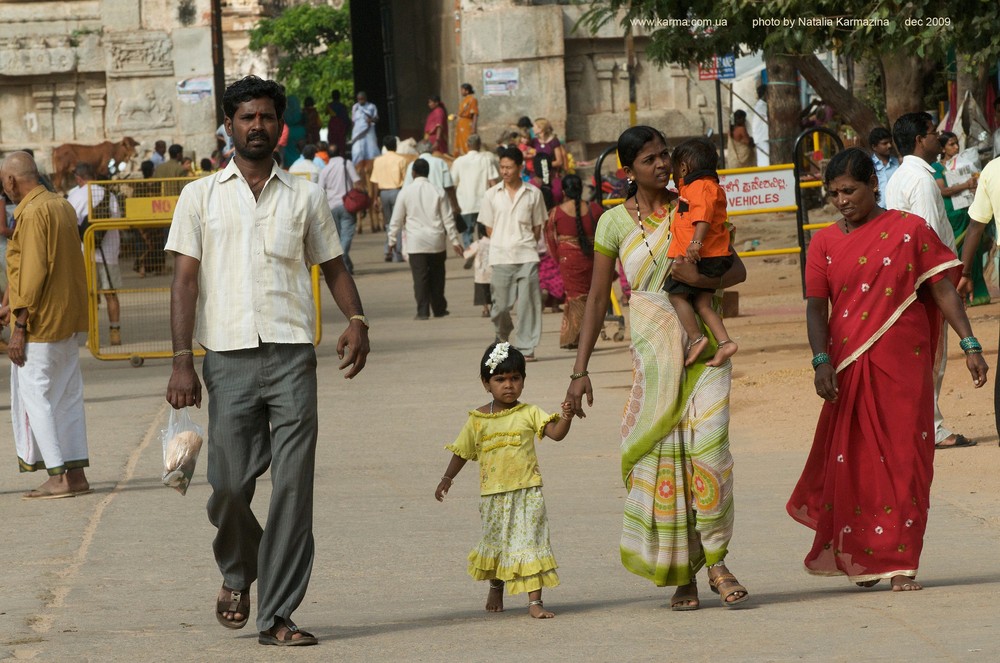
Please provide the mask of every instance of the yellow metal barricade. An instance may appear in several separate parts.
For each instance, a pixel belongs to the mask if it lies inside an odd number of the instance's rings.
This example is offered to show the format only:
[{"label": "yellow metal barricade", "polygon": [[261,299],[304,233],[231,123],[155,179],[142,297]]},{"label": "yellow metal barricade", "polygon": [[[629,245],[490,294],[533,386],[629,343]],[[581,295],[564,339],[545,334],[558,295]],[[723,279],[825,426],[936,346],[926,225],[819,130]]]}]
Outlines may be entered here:
[{"label": "yellow metal barricade", "polygon": [[[95,358],[103,360],[129,360],[133,366],[141,366],[146,358],[172,358],[172,349],[170,321],[170,287],[173,273],[172,258],[163,249],[179,192],[185,184],[195,178],[181,179],[93,181],[89,187],[90,224],[82,236],[88,284],[88,304],[89,322],[88,347]],[[313,267],[310,274],[316,322],[312,341],[318,346],[322,338],[321,311],[320,268]],[[111,339],[108,305],[119,308],[120,339]],[[113,251],[118,244],[117,256],[108,256],[107,266],[96,259],[106,250]],[[194,347],[196,357],[205,354],[201,347]],[[114,231],[118,233],[117,242],[113,238]]]}]

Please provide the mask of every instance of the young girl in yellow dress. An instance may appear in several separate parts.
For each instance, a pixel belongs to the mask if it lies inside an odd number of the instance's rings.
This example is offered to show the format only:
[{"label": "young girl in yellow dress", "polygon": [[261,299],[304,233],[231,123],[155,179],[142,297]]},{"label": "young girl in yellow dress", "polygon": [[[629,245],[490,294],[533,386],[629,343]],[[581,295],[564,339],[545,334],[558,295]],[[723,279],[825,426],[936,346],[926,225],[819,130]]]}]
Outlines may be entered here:
[{"label": "young girl in yellow dress", "polygon": [[445,448],[454,454],[435,492],[436,499],[442,502],[456,476],[469,459],[480,463],[480,511],[483,528],[482,539],[469,555],[468,573],[475,579],[490,581],[486,611],[502,612],[504,586],[510,595],[528,592],[529,615],[535,618],[551,618],[555,614],[544,609],[541,597],[542,587],[558,586],[557,566],[550,545],[547,519],[541,489],[542,481],[534,446],[535,435],[561,441],[570,429],[572,414],[568,403],[562,403],[562,414],[547,414],[536,406],[519,402],[526,374],[524,355],[504,341],[488,347],[480,366],[481,379],[492,400],[471,413],[456,441]]}]

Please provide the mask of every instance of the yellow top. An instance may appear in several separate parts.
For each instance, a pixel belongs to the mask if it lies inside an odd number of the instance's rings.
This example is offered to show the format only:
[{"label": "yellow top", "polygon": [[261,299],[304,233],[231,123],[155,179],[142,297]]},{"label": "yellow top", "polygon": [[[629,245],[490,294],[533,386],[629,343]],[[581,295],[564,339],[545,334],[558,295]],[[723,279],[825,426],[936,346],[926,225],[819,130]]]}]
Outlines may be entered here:
[{"label": "yellow top", "polygon": [[377,184],[380,190],[390,190],[402,188],[405,178],[409,160],[393,151],[388,151],[374,159],[370,179],[373,183]]},{"label": "yellow top", "polygon": [[534,437],[542,438],[546,424],[560,418],[560,413],[550,415],[533,405],[521,403],[513,407],[494,414],[470,411],[469,418],[456,440],[444,448],[465,459],[480,462],[481,495],[488,495],[543,485],[534,446]]},{"label": "yellow top", "polygon": [[7,254],[10,310],[27,309],[27,341],[32,342],[54,342],[69,338],[73,333],[88,330],[86,273],[74,208],[63,198],[40,185],[26,195],[14,211],[15,230],[8,244]]}]

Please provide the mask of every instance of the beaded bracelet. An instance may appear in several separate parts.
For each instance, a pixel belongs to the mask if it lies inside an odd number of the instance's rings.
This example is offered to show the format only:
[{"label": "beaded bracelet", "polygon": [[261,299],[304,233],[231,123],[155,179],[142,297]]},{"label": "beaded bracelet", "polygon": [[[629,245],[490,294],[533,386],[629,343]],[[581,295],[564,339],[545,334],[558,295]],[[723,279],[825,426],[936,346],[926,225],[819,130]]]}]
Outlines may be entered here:
[{"label": "beaded bracelet", "polygon": [[983,349],[977,338],[973,336],[967,337],[960,340],[960,348],[967,354],[982,353]]},{"label": "beaded bracelet", "polygon": [[817,353],[812,359],[812,365],[814,369],[820,365],[826,363],[828,364],[831,363],[831,357],[826,353]]},{"label": "beaded bracelet", "polygon": [[188,355],[193,355],[193,351],[190,349],[184,349],[173,352],[173,357],[175,358]]},{"label": "beaded bracelet", "polygon": [[586,370],[583,371],[571,374],[570,379],[573,380],[583,377],[588,376],[589,372]]}]

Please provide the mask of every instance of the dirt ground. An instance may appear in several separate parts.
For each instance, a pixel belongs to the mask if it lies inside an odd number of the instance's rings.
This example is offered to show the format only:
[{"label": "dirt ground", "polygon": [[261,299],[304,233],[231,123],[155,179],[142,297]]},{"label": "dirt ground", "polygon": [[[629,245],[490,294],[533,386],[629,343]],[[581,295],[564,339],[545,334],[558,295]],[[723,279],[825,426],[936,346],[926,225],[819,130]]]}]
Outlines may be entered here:
[{"label": "dirt ground", "polygon": [[[740,316],[726,321],[727,327],[741,348],[734,359],[734,379],[732,391],[732,434],[734,447],[749,451],[808,450],[822,402],[814,393],[806,329],[800,270],[797,256],[747,257],[748,281],[734,289],[739,292]],[[939,451],[935,458],[934,493],[960,495],[965,507],[977,511],[988,523],[997,524],[1000,499],[994,496],[1000,453],[994,420],[993,383],[997,376],[998,321],[1000,317],[1000,290],[992,284],[994,303],[967,309],[974,330],[983,345],[990,369],[989,384],[978,390],[973,387],[955,331],[949,331],[948,367],[939,403],[947,428],[977,441],[977,447]],[[759,250],[796,246],[794,215],[734,217],[738,250],[755,238],[760,241]],[[811,211],[810,222],[831,221],[834,217],[831,209]]]}]

